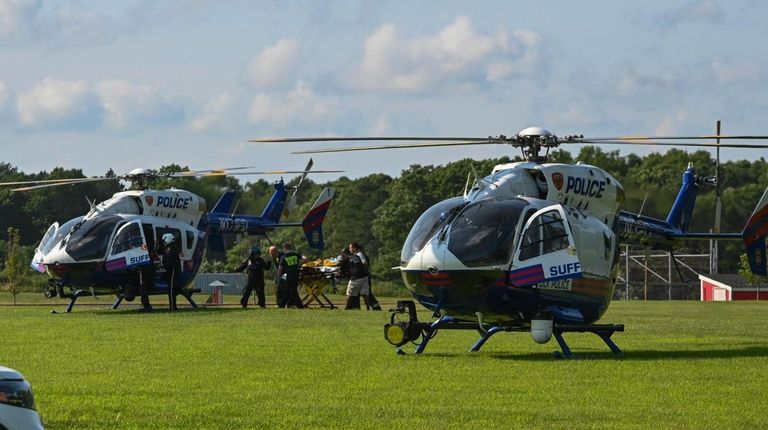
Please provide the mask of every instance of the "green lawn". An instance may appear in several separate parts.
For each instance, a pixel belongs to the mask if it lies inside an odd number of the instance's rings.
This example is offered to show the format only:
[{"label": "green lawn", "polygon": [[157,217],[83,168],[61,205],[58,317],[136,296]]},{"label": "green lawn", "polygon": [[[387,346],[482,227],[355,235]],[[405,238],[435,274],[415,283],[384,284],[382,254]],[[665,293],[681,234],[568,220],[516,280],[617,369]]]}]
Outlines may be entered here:
[{"label": "green lawn", "polygon": [[616,360],[596,336],[589,334],[565,334],[579,360],[557,360],[550,355],[558,344],[535,345],[527,333],[498,334],[478,353],[467,353],[476,333],[441,331],[422,355],[397,356],[383,337],[383,324],[389,320],[387,312],[220,308],[137,314],[134,307],[113,311],[105,307],[83,306],[71,314],[50,314],[54,306],[0,307],[1,332],[0,363],[23,372],[34,388],[38,407],[48,428],[186,428],[432,428],[665,428],[767,428],[768,386],[768,303],[614,302],[602,322],[625,323],[626,331],[613,336],[626,355]]}]

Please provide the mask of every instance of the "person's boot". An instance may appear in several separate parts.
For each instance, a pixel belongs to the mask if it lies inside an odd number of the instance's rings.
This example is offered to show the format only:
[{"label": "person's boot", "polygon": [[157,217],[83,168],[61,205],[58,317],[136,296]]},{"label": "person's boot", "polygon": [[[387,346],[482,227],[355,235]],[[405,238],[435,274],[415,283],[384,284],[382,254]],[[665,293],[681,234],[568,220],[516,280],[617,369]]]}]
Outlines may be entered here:
[{"label": "person's boot", "polygon": [[368,297],[369,303],[370,301],[370,306],[371,310],[377,311],[381,311],[382,309],[378,301],[372,293]]},{"label": "person's boot", "polygon": [[360,309],[360,300],[359,296],[348,296],[346,301],[345,310],[355,310]]}]

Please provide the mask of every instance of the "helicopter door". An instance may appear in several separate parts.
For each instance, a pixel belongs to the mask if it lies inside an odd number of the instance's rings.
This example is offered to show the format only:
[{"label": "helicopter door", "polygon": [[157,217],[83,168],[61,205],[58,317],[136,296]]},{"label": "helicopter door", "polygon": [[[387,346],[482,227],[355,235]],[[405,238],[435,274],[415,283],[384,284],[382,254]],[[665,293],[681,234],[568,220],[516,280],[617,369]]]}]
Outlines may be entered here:
[{"label": "helicopter door", "polygon": [[558,205],[548,207],[535,212],[526,223],[522,233],[518,248],[515,252],[509,275],[510,282],[516,286],[526,286],[536,284],[540,288],[570,290],[571,278],[580,277],[582,273],[581,265],[576,252],[571,230],[562,207]]},{"label": "helicopter door", "polygon": [[151,264],[151,260],[143,231],[139,220],[135,220],[119,227],[116,234],[109,252],[106,263],[106,269],[109,271],[118,271],[140,266]]},{"label": "helicopter door", "polygon": [[45,267],[42,262],[44,257],[50,250],[49,242],[53,241],[59,228],[59,222],[54,222],[46,232],[35,251],[33,258],[30,265],[36,271],[40,273],[45,273]]}]

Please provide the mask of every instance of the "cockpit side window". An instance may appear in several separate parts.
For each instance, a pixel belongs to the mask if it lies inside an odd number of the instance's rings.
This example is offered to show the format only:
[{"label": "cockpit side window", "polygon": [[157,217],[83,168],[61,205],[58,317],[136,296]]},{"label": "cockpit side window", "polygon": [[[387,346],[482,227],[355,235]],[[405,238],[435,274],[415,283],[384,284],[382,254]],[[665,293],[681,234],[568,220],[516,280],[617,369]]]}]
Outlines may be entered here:
[{"label": "cockpit side window", "polygon": [[140,228],[138,224],[130,224],[117,234],[112,249],[112,254],[114,255],[122,253],[126,251],[140,247],[143,243],[143,241]]},{"label": "cockpit side window", "polygon": [[569,246],[567,230],[559,212],[555,210],[546,212],[535,218],[523,236],[520,253],[519,260],[524,261],[539,256],[565,249]]}]

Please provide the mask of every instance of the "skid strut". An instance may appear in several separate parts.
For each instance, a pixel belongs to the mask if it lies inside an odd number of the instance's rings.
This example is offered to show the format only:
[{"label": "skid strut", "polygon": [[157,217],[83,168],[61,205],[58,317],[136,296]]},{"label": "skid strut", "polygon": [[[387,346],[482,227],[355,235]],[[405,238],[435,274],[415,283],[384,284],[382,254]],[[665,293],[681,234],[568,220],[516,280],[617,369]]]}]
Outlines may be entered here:
[{"label": "skid strut", "polygon": [[553,329],[553,334],[561,349],[562,353],[558,351],[554,352],[554,356],[558,358],[573,358],[573,354],[563,337],[562,334],[566,332],[576,332],[583,333],[587,332],[596,334],[602,339],[615,355],[619,356],[623,355],[621,350],[611,338],[614,333],[618,331],[623,333],[624,329],[624,324],[554,324]]}]

